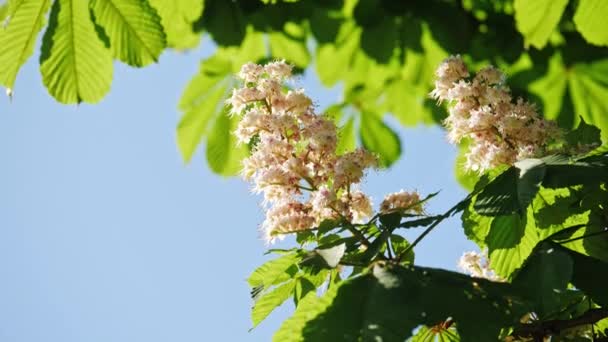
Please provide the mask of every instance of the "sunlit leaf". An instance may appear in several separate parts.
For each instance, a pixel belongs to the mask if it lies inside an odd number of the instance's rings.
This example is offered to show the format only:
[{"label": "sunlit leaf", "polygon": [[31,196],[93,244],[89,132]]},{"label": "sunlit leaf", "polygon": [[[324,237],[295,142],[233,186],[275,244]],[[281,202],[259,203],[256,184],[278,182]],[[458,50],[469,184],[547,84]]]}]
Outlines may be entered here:
[{"label": "sunlit leaf", "polygon": [[491,268],[499,275],[506,279],[510,278],[524,263],[534,249],[539,240],[534,219],[532,215],[532,209],[529,209],[527,216],[522,217],[517,214],[496,217],[492,222],[490,230],[485,238],[485,242],[488,248],[489,259]]},{"label": "sunlit leaf", "polygon": [[204,1],[198,0],[149,0],[160,16],[162,25],[166,34],[167,45],[172,48],[183,49],[193,48],[198,45],[201,38],[199,33],[193,31],[193,23],[201,17],[203,10]]},{"label": "sunlit leaf", "polygon": [[576,27],[586,40],[592,44],[608,46],[608,32],[606,29],[606,17],[608,17],[608,2],[601,0],[580,0],[573,18]]},{"label": "sunlit leaf", "polygon": [[156,62],[166,45],[165,34],[161,25],[161,19],[154,8],[149,5],[148,0],[91,0],[91,7],[97,24],[103,27],[111,42],[110,46],[113,56],[130,65],[140,67]]},{"label": "sunlit leaf", "polygon": [[96,102],[100,101],[110,88],[113,70],[111,52],[98,35],[91,20],[87,1],[75,0],[56,0],[53,5],[50,16],[49,24],[44,36],[40,60],[42,79],[50,94],[58,101],[64,103]]},{"label": "sunlit leaf", "polygon": [[384,167],[389,167],[400,157],[401,151],[401,143],[399,138],[395,132],[383,122],[377,114],[369,112],[361,114],[361,119],[360,136],[364,147],[368,150],[378,154],[380,165]]},{"label": "sunlit leaf", "polygon": [[297,25],[294,23],[287,23],[285,27],[285,32],[271,32],[269,35],[269,43],[272,56],[278,58],[287,60],[290,63],[292,63],[299,67],[305,68],[310,63],[310,56],[306,44],[306,33],[302,27]]},{"label": "sunlit leaf", "polygon": [[206,154],[208,165],[214,172],[221,175],[230,176],[238,173],[241,169],[241,160],[246,157],[248,153],[248,147],[244,144],[238,144],[236,137],[233,133],[237,126],[239,119],[238,117],[230,117],[227,110],[223,110],[217,117],[208,134]]},{"label": "sunlit leaf", "polygon": [[253,327],[257,326],[261,322],[276,308],[291,296],[294,291],[297,282],[292,280],[285,283],[260,296],[255,302],[252,311],[252,317]]},{"label": "sunlit leaf", "polygon": [[517,25],[517,29],[521,32],[525,39],[526,45],[531,45],[540,49],[544,47],[548,41],[550,36],[556,27],[569,0],[514,0],[515,20]]},{"label": "sunlit leaf", "polygon": [[6,4],[2,7],[3,27],[0,27],[0,84],[10,89],[14,88],[14,83],[18,72],[20,68],[32,54],[37,37],[45,22],[46,14],[50,6],[50,0],[16,0]]},{"label": "sunlit leaf", "polygon": [[267,287],[281,283],[288,279],[285,276],[286,272],[300,260],[300,256],[295,253],[290,253],[266,262],[255,270],[249,277],[247,280],[251,287]]}]

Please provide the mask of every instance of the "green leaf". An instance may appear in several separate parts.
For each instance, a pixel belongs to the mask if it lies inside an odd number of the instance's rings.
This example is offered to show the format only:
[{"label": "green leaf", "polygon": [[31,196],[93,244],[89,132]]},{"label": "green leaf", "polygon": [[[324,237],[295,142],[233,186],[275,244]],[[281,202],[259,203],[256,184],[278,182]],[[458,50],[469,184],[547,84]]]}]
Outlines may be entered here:
[{"label": "green leaf", "polygon": [[319,44],[316,51],[316,57],[315,61],[317,74],[321,82],[325,86],[331,86],[344,77],[349,71],[349,67],[354,54],[358,48],[359,42],[360,31],[351,19],[344,22],[340,28],[335,42],[327,44]]},{"label": "green leaf", "polygon": [[501,277],[508,279],[523,265],[534,249],[539,240],[531,207],[526,217],[522,217],[517,214],[496,217],[492,222],[489,232],[485,239],[486,246],[487,244],[490,263],[491,268]]},{"label": "green leaf", "polygon": [[292,280],[285,283],[260,296],[255,302],[252,311],[252,316],[253,328],[257,326],[261,322],[276,308],[291,296],[294,291],[297,282]]},{"label": "green leaf", "polygon": [[40,67],[43,82],[52,96],[61,103],[78,103],[83,102],[94,103],[100,101],[110,88],[113,68],[111,53],[99,37],[91,20],[87,1],[75,0],[56,0],[53,5],[50,16],[49,25],[43,39]]},{"label": "green leaf", "polygon": [[286,275],[290,276],[293,274],[287,272],[300,261],[301,257],[296,253],[291,253],[272,260],[268,261],[259,267],[251,274],[247,280],[251,287],[270,287],[268,286],[279,284],[290,278],[284,276]]},{"label": "green leaf", "polygon": [[601,0],[580,0],[573,18],[574,23],[577,29],[588,42],[597,45],[608,46],[608,32],[605,26],[605,20],[608,15],[608,2]]},{"label": "green leaf", "polygon": [[0,84],[10,89],[14,88],[14,83],[18,72],[20,68],[27,60],[32,55],[37,36],[45,22],[46,14],[50,6],[50,0],[13,0],[3,7],[4,17],[4,27],[0,27]]},{"label": "green leaf", "polygon": [[458,153],[454,165],[454,171],[455,177],[458,182],[465,190],[470,191],[474,189],[475,185],[480,179],[480,175],[479,174],[464,167],[466,160],[466,154],[469,149],[469,144],[470,144],[468,140],[464,140],[458,147]]},{"label": "green leaf", "polygon": [[154,8],[149,5],[148,0],[91,0],[91,7],[97,24],[103,27],[111,42],[111,50],[114,57],[132,66],[140,67],[157,62],[159,57],[166,45],[165,34],[161,25],[161,19]]},{"label": "green leaf", "polygon": [[203,10],[204,1],[198,0],[181,0],[177,1],[171,0],[150,0],[150,2],[157,11],[161,19],[162,25],[166,34],[167,46],[177,49],[187,49],[196,47],[200,41],[200,34],[193,31],[193,23],[201,17]]},{"label": "green leaf", "polygon": [[240,118],[235,116],[229,116],[229,111],[225,108],[219,115],[212,127],[208,137],[206,153],[208,165],[215,173],[226,176],[238,174],[242,167],[241,162],[248,154],[248,147],[244,144],[239,145],[233,133],[237,126]]},{"label": "green leaf", "polygon": [[305,68],[310,62],[310,55],[306,46],[306,32],[302,27],[297,25],[294,23],[287,23],[285,26],[285,32],[271,32],[268,36],[271,54],[274,57],[282,59],[286,59],[289,63],[292,63],[301,68]]},{"label": "green leaf", "polygon": [[430,328],[426,326],[421,327],[417,333],[407,342],[433,342],[437,341],[442,342],[460,342],[460,338],[454,324],[452,324],[446,328],[440,324],[434,326]]},{"label": "green leaf", "polygon": [[401,143],[397,134],[381,120],[377,114],[369,112],[365,112],[361,114],[360,136],[363,146],[368,150],[378,154],[380,166],[385,167],[391,166],[400,156],[401,152]]},{"label": "green leaf", "polygon": [[545,175],[546,169],[544,162],[542,160],[530,158],[516,162],[514,165],[519,171],[519,177],[517,183],[517,197],[520,209],[524,211],[532,201],[538,192],[541,183]]},{"label": "green leaf", "polygon": [[515,19],[517,28],[524,37],[526,46],[531,45],[539,49],[545,46],[560,20],[560,19],[569,0],[514,0]]},{"label": "green leaf", "polygon": [[352,117],[347,120],[347,121],[343,126],[339,128],[338,141],[336,149],[336,152],[339,156],[347,152],[354,150],[356,146],[356,136],[355,131],[354,118]]},{"label": "green leaf", "polygon": [[602,261],[598,259],[586,256],[553,243],[553,248],[566,252],[572,259],[574,267],[573,268],[572,283],[576,288],[581,290],[591,297],[593,301],[605,307],[608,306],[608,291],[606,291],[606,284],[608,284],[608,263]]},{"label": "green leaf", "polygon": [[463,229],[465,234],[468,239],[474,242],[482,249],[486,246],[485,241],[486,237],[490,230],[493,219],[493,217],[479,215],[473,207],[472,203],[466,207],[461,217]]},{"label": "green leaf", "polygon": [[247,33],[247,24],[242,10],[238,3],[230,1],[208,1],[204,9],[202,20],[203,26],[217,44],[224,46],[236,46],[241,45]]},{"label": "green leaf", "polygon": [[604,101],[608,93],[608,58],[591,63],[585,64],[576,64],[571,68],[572,73],[569,77],[569,89],[571,94],[575,112],[583,118],[589,123],[597,126],[602,129],[602,135],[605,140],[608,136],[608,102]]},{"label": "green leaf", "polygon": [[[608,96],[608,59],[598,59],[588,62],[581,61],[571,65],[565,65],[561,53],[556,53],[550,57],[547,72],[543,71],[541,67],[537,66],[520,73],[522,75],[527,74],[534,75],[532,79],[524,78],[525,87],[543,101],[543,115],[549,119],[556,120],[564,127],[574,127],[578,120],[579,116],[584,119],[586,123],[594,125],[601,129],[604,142],[608,137],[608,105],[604,99]],[[538,77],[539,72],[542,77]]]},{"label": "green leaf", "polygon": [[518,171],[516,167],[512,167],[501,174],[492,181],[478,194],[474,204],[475,211],[480,214],[490,216],[507,215],[517,211],[520,209],[517,193],[517,187]]},{"label": "green leaf", "polygon": [[198,146],[207,137],[207,158],[213,171],[225,175],[235,175],[240,169],[240,161],[247,153],[246,145],[236,146],[236,141],[232,132],[236,126],[238,118],[226,118],[224,101],[229,91],[235,84],[232,77],[246,61],[255,61],[265,56],[265,49],[263,45],[263,36],[259,33],[249,32],[242,45],[238,48],[218,48],[215,54],[202,62],[199,73],[192,79],[182,95],[179,106],[180,110],[184,112],[177,129],[177,140],[179,149],[185,162],[189,162]]},{"label": "green leaf", "polygon": [[534,311],[539,315],[541,319],[552,313],[556,312],[561,306],[561,295],[567,290],[572,274],[573,262],[569,255],[565,252],[561,250],[552,248],[549,244],[542,244],[536,250],[526,263],[524,268],[520,271],[513,281],[514,286],[519,286],[529,294],[529,298],[534,298],[537,304]]},{"label": "green leaf", "polygon": [[577,128],[568,132],[565,137],[566,141],[570,146],[575,147],[582,145],[595,145],[599,146],[602,142],[601,137],[601,133],[600,129],[595,126],[587,124],[581,116],[579,124]]},{"label": "green leaf", "polygon": [[301,303],[292,317],[285,321],[274,337],[274,341],[402,341],[411,335],[412,330],[420,325],[433,325],[452,317],[458,327],[458,331],[463,340],[478,341],[488,341],[497,340],[501,328],[516,323],[519,316],[529,309],[510,284],[492,282],[482,279],[475,279],[458,273],[424,267],[383,267],[377,264],[371,273],[349,279],[331,288],[321,299],[311,295],[305,303]]},{"label": "green leaf", "polygon": [[539,159],[526,159],[520,161],[490,182],[478,195],[474,203],[475,210],[480,214],[489,216],[508,215],[515,212],[524,213],[536,195],[544,178],[546,171],[545,163]]},{"label": "green leaf", "polygon": [[[410,247],[410,243],[406,239],[399,235],[393,234],[390,237],[391,246],[395,254],[396,255],[400,255],[406,251]],[[406,255],[401,259],[401,263],[413,264],[415,259],[415,254],[413,249],[410,249]]]}]

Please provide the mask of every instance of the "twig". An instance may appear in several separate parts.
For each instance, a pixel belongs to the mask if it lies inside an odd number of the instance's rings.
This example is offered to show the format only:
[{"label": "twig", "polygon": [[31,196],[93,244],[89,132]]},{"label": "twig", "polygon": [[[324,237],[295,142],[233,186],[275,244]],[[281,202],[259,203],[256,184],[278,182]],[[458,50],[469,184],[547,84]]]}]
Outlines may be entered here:
[{"label": "twig", "polygon": [[596,309],[591,309],[579,316],[571,319],[557,319],[523,325],[513,331],[512,337],[532,337],[536,339],[551,335],[556,335],[565,330],[579,326],[589,324],[593,324],[600,320],[608,317],[608,309],[604,308],[594,308]]}]

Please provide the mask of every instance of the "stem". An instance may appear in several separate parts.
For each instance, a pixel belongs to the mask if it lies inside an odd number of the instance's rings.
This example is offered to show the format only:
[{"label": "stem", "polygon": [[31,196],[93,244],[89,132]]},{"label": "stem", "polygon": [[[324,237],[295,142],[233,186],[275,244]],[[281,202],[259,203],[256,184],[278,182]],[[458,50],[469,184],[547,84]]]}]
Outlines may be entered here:
[{"label": "stem", "polygon": [[369,247],[370,243],[368,239],[358,230],[349,222],[347,220],[345,226],[365,247]]},{"label": "stem", "polygon": [[558,319],[523,325],[513,332],[512,336],[517,337],[533,337],[541,341],[543,337],[559,334],[561,331],[583,325],[594,324],[598,321],[607,317],[608,317],[608,309],[604,308],[597,308],[593,309],[590,309],[581,315],[575,318],[562,320]]},{"label": "stem", "polygon": [[442,221],[448,216],[444,214],[440,216],[439,216],[435,222],[431,225],[420,235],[415,239],[413,243],[406,248],[402,253],[400,253],[396,260],[398,264],[404,256],[405,257],[420,241],[421,241]]},{"label": "stem", "polygon": [[449,217],[458,211],[459,207],[465,203],[471,200],[481,189],[471,192],[466,198],[455,205],[443,214],[436,217],[436,219],[421,235],[416,238],[412,244],[401,253],[399,255],[396,260],[398,264],[404,256],[405,257],[419,242],[420,242],[441,222],[445,219]]}]

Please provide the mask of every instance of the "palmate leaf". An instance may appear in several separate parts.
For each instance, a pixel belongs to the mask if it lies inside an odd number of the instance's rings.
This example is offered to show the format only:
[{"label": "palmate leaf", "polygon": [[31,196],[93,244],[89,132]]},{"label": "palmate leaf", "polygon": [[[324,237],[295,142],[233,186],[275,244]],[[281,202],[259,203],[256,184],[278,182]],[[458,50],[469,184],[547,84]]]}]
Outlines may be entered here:
[{"label": "palmate leaf", "polygon": [[581,290],[591,297],[595,303],[605,307],[608,306],[608,291],[606,291],[606,285],[608,282],[608,263],[595,258],[586,256],[566,248],[552,242],[551,247],[564,252],[570,256],[573,262],[573,266],[572,283],[576,288]]},{"label": "palmate leaf", "polygon": [[601,0],[580,0],[573,19],[577,29],[587,41],[593,44],[598,45],[608,46],[608,33],[605,20],[608,15],[608,2]]},{"label": "palmate leaf", "polygon": [[475,210],[480,214],[489,216],[506,215],[516,212],[521,213],[525,213],[528,206],[537,194],[544,179],[547,169],[545,162],[540,159],[529,158],[516,162],[513,166],[498,176],[485,187],[477,197],[474,203]]},{"label": "palmate leaf", "polygon": [[[601,129],[603,141],[608,141],[608,103],[604,100],[608,95],[608,58],[600,59],[590,62],[581,62],[566,66],[560,53],[555,53],[549,60],[548,70],[543,76],[535,79],[526,86],[529,91],[540,98],[543,104],[543,115],[549,119],[556,120],[564,127],[574,127],[581,117],[586,123],[594,125]],[[521,74],[535,72],[534,68],[522,72]]]},{"label": "palmate leaf", "polygon": [[526,216],[522,217],[518,214],[512,214],[508,216],[501,216],[497,217],[492,221],[490,230],[485,238],[485,243],[488,248],[488,253],[490,262],[490,266],[497,274],[506,279],[512,277],[517,270],[519,270],[530,255],[539,241],[540,242],[531,208],[529,208]]},{"label": "palmate leaf", "polygon": [[274,337],[274,341],[377,341],[402,341],[411,335],[413,329],[420,325],[435,325],[452,316],[458,327],[458,331],[463,340],[486,341],[496,340],[501,328],[515,323],[520,314],[526,312],[527,306],[510,284],[496,283],[481,279],[477,279],[453,272],[429,268],[417,267],[404,268],[395,266],[387,267],[376,265],[373,272],[347,280],[332,288],[320,298],[312,295],[304,299],[292,317],[285,321]]},{"label": "palmate leaf", "polygon": [[269,32],[268,37],[271,55],[278,58],[284,59],[293,64],[301,68],[307,67],[310,62],[310,54],[306,46],[307,32],[303,27],[292,22],[287,22],[282,32]]},{"label": "palmate leaf", "polygon": [[389,167],[401,156],[401,143],[399,138],[395,132],[382,121],[378,114],[370,112],[364,112],[361,114],[360,135],[363,146],[368,150],[376,153],[379,158],[379,163],[381,167]]},{"label": "palmate leaf", "polygon": [[56,0],[52,7],[48,28],[44,36],[40,60],[42,79],[50,94],[58,101],[62,103],[79,103],[83,101],[91,103],[98,102],[109,91],[112,78],[112,57],[110,52],[98,35],[91,20],[88,6],[88,2],[79,0]]},{"label": "palmate leaf", "polygon": [[294,291],[296,284],[296,280],[290,280],[262,295],[256,300],[252,309],[252,316],[253,328],[263,321],[270,313],[288,299],[290,298]]},{"label": "palmate leaf", "polygon": [[291,270],[302,258],[296,253],[290,253],[275,259],[268,261],[259,267],[251,274],[247,280],[249,285],[252,287],[270,287],[268,286],[279,284],[287,280],[292,275],[296,273]]},{"label": "palmate leaf", "polygon": [[166,45],[165,34],[161,25],[161,19],[154,8],[149,5],[148,0],[92,0],[90,4],[97,24],[103,27],[110,40],[110,47],[114,57],[132,66],[141,67],[156,62]]},{"label": "palmate leaf", "polygon": [[199,33],[193,31],[193,23],[200,18],[202,14],[204,5],[204,1],[200,0],[149,0],[151,4],[157,11],[161,19],[162,26],[166,34],[167,46],[177,49],[187,49],[196,47],[200,41],[201,38]]},{"label": "palmate leaf", "polygon": [[441,324],[438,326],[429,327],[425,326],[421,327],[420,330],[407,342],[460,342],[460,336],[459,336],[455,326],[453,324],[447,328],[442,327]]},{"label": "palmate leaf", "polygon": [[18,72],[20,68],[32,54],[36,39],[45,22],[46,14],[50,6],[50,0],[12,0],[3,6],[4,17],[2,27],[0,27],[0,84],[10,89],[14,88],[14,83]]},{"label": "palmate leaf", "polygon": [[189,162],[198,146],[207,137],[207,159],[212,170],[225,176],[237,174],[240,166],[239,162],[247,153],[245,144],[238,146],[232,133],[238,121],[237,117],[230,118],[226,114],[225,99],[229,96],[229,92],[235,83],[233,77],[244,63],[250,61],[256,61],[266,56],[263,37],[260,33],[249,32],[242,45],[238,48],[219,48],[214,55],[204,60],[201,64],[199,73],[191,80],[184,92],[180,101],[179,108],[184,113],[177,127],[177,141],[179,149],[185,162]]},{"label": "palmate leaf", "polygon": [[515,0],[514,5],[516,25],[518,30],[524,37],[526,46],[531,45],[539,49],[543,48],[548,41],[550,36],[556,27],[569,0]]},{"label": "palmate leaf", "polygon": [[535,311],[541,319],[552,313],[556,312],[562,306],[561,299],[562,294],[566,292],[572,276],[573,268],[573,262],[569,255],[564,251],[552,248],[549,244],[541,244],[536,249],[523,268],[514,279],[513,284],[520,287],[529,293],[529,298],[534,298],[536,302]]}]

